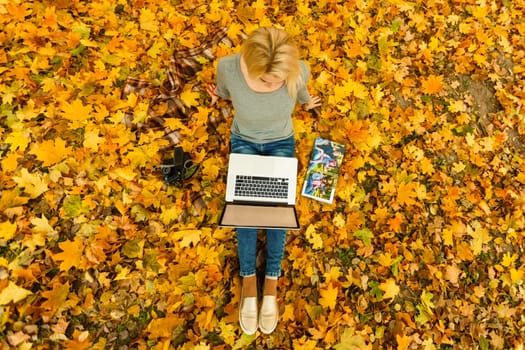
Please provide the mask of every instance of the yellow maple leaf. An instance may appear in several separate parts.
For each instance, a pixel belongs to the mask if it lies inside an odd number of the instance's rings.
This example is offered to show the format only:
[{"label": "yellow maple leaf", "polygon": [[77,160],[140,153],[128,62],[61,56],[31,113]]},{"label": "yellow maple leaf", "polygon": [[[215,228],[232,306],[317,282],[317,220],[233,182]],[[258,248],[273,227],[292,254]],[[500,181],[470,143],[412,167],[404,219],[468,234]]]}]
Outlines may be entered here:
[{"label": "yellow maple leaf", "polygon": [[177,231],[170,234],[175,241],[180,241],[180,243],[179,243],[182,248],[186,248],[191,246],[192,244],[195,245],[200,241],[201,235],[201,231],[199,230],[180,230],[182,231]]},{"label": "yellow maple leaf", "polygon": [[140,9],[140,15],[139,20],[140,24],[140,28],[147,31],[156,32],[158,29],[158,23],[156,19],[156,14],[149,9],[147,8],[144,8]]},{"label": "yellow maple leaf", "polygon": [[129,166],[125,166],[127,167],[120,167],[111,171],[110,176],[113,178],[120,178],[129,181],[133,180],[137,175],[136,171],[133,167]]},{"label": "yellow maple leaf", "polygon": [[[184,317],[169,315],[167,317],[154,319],[150,322],[147,328],[147,332],[149,333],[148,337],[153,339],[158,338],[168,338],[172,336],[172,333],[175,328],[183,325],[185,321]],[[168,347],[163,347],[163,349],[168,349],[170,344],[171,343],[167,342]]]},{"label": "yellow maple leaf", "polygon": [[440,76],[431,75],[425,80],[423,80],[422,85],[422,89],[424,93],[429,94],[436,94],[442,91],[444,87],[444,83],[443,82],[444,78],[441,74]]},{"label": "yellow maple leaf", "polygon": [[384,253],[381,253],[377,259],[377,261],[381,266],[386,267],[390,267],[392,264],[393,260],[391,254],[388,252]]},{"label": "yellow maple leaf", "polygon": [[491,242],[492,238],[487,228],[481,226],[478,222],[473,222],[472,226],[468,226],[467,229],[468,234],[472,237],[471,244],[472,250],[475,256],[481,253],[484,244]]},{"label": "yellow maple leaf", "polygon": [[104,141],[104,138],[99,136],[99,130],[93,129],[86,130],[86,131],[84,135],[84,139],[83,146],[87,148],[95,151],[99,149],[99,145]]},{"label": "yellow maple leaf", "polygon": [[399,184],[397,191],[397,201],[399,204],[412,205],[416,204],[415,198],[417,198],[417,194],[416,190],[418,189],[418,184],[414,182],[410,182],[408,183],[403,183]]},{"label": "yellow maple leaf", "polygon": [[0,291],[0,305],[6,305],[12,302],[16,303],[24,299],[28,296],[32,294],[32,292],[16,285],[16,284],[9,280],[8,286]]},{"label": "yellow maple leaf", "polygon": [[122,267],[124,268],[119,268],[121,269],[117,271],[118,273],[114,278],[113,280],[115,281],[124,280],[129,278],[130,268],[128,267]]},{"label": "yellow maple leaf", "polygon": [[61,261],[60,266],[60,271],[68,271],[71,267],[82,268],[84,244],[80,237],[76,236],[73,241],[68,240],[68,241],[61,242],[58,244],[62,252],[54,254],[52,257],[54,261]]},{"label": "yellow maple leaf", "polygon": [[36,217],[31,219],[31,221],[30,221],[33,226],[33,231],[37,233],[50,234],[55,232],[54,228],[50,225],[48,219],[42,214],[41,218]]},{"label": "yellow maple leaf", "polygon": [[442,236],[443,242],[445,245],[452,246],[454,245],[453,231],[451,229],[447,228],[444,228],[442,232]]},{"label": "yellow maple leaf", "polygon": [[206,176],[206,178],[213,181],[216,180],[219,174],[221,167],[218,159],[214,158],[208,158],[201,163],[202,169],[202,174]]},{"label": "yellow maple leaf", "polygon": [[372,345],[366,343],[365,339],[359,334],[355,334],[355,330],[352,328],[345,328],[344,332],[341,335],[340,339],[340,343],[335,345],[334,348],[336,350],[368,350],[372,349]]},{"label": "yellow maple leaf", "polygon": [[511,281],[513,284],[517,284],[521,285],[522,284],[524,280],[525,272],[523,268],[519,269],[512,268],[509,270]]},{"label": "yellow maple leaf", "polygon": [[181,212],[181,208],[178,207],[173,205],[173,206],[166,207],[162,206],[161,209],[161,213],[159,217],[159,218],[162,222],[163,223],[167,225],[174,221],[178,219]]},{"label": "yellow maple leaf", "polygon": [[66,142],[62,138],[57,138],[53,140],[46,140],[38,144],[34,144],[30,153],[35,154],[38,160],[43,162],[42,166],[48,167],[56,164],[60,162],[64,159],[71,154],[72,148],[66,146]]},{"label": "yellow maple leaf", "polygon": [[76,99],[70,103],[66,101],[62,102],[60,107],[62,111],[62,117],[67,120],[71,121],[70,127],[74,128],[78,128],[84,126],[86,122],[90,119],[92,111],[92,105],[85,105],[80,99]]},{"label": "yellow maple leaf", "polygon": [[339,291],[339,289],[331,284],[322,289],[320,291],[321,298],[320,296],[319,302],[322,307],[329,309],[334,309],[337,303],[337,298]]},{"label": "yellow maple leaf", "polygon": [[305,235],[305,236],[310,244],[312,244],[312,248],[315,249],[321,249],[323,246],[323,240],[321,236],[317,231],[316,227],[314,224],[310,224],[306,230]]},{"label": "yellow maple leaf", "polygon": [[295,319],[295,312],[294,305],[292,304],[286,304],[284,310],[284,311],[281,315],[281,319],[284,321],[290,321]]},{"label": "yellow maple leaf", "polygon": [[196,91],[192,91],[191,88],[186,88],[181,92],[180,97],[181,101],[187,106],[197,106],[200,104],[199,101],[200,93]]},{"label": "yellow maple leaf", "polygon": [[355,97],[361,99],[366,99],[368,96],[368,88],[364,85],[358,82],[356,82],[351,80],[347,82],[347,86]]},{"label": "yellow maple leaf", "polygon": [[8,153],[8,154],[4,156],[0,162],[0,166],[3,170],[6,173],[10,172],[15,171],[18,166],[18,160],[23,157],[22,156],[21,154],[15,153]]},{"label": "yellow maple leaf", "polygon": [[337,228],[341,228],[345,227],[346,223],[346,221],[343,215],[344,214],[339,213],[335,215],[333,219],[333,223]]},{"label": "yellow maple leaf", "polygon": [[40,174],[30,174],[26,168],[22,168],[20,172],[20,177],[14,176],[13,180],[17,183],[19,187],[23,188],[25,193],[26,193],[33,199],[48,191],[48,186],[46,182]]},{"label": "yellow maple leaf", "polygon": [[508,252],[506,253],[505,253],[502,260],[501,265],[505,267],[510,267],[518,258],[518,254],[512,254]]},{"label": "yellow maple leaf", "polygon": [[51,290],[49,290],[42,292],[42,296],[47,299],[46,301],[41,304],[41,307],[46,310],[48,310],[51,315],[54,315],[60,308],[64,307],[64,304],[67,299],[69,293],[70,287],[69,281],[65,283],[61,283],[55,282]]},{"label": "yellow maple leaf", "polygon": [[1,222],[0,225],[0,239],[3,239],[4,241],[8,241],[12,239],[14,236],[17,230],[17,224],[15,223],[11,223],[7,221],[8,222]]},{"label": "yellow maple leaf", "polygon": [[464,112],[467,110],[467,106],[466,105],[463,101],[459,100],[455,100],[451,101],[448,107],[449,111],[456,113],[457,112]]},{"label": "yellow maple leaf", "polygon": [[27,146],[30,142],[31,140],[30,136],[30,132],[27,130],[13,130],[5,139],[5,143],[10,144],[11,146],[11,151],[21,150],[21,151],[25,150]]},{"label": "yellow maple leaf", "polygon": [[404,350],[409,348],[411,342],[410,341],[410,337],[406,335],[396,334],[397,350]]},{"label": "yellow maple leaf", "polygon": [[400,287],[398,286],[393,278],[389,278],[384,282],[379,285],[379,289],[380,289],[385,292],[384,293],[383,298],[388,299],[392,299],[396,297],[400,290]]}]

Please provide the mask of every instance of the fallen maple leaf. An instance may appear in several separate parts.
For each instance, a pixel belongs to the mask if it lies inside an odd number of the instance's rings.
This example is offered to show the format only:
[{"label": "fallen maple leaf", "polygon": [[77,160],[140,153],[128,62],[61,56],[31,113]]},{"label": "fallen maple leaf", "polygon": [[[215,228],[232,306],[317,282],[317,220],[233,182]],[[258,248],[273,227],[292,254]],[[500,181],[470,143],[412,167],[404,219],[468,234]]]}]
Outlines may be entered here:
[{"label": "fallen maple leaf", "polygon": [[90,117],[91,118],[92,109],[92,105],[85,105],[80,99],[76,99],[70,103],[64,100],[61,105],[62,113],[63,118],[71,122],[70,127],[76,129],[74,128],[84,127]]},{"label": "fallen maple leaf", "polygon": [[397,350],[404,350],[409,348],[411,342],[410,341],[410,337],[406,335],[404,335],[396,334],[396,341],[398,345],[397,348]]},{"label": "fallen maple leaf", "polygon": [[447,265],[445,269],[445,272],[444,277],[454,285],[457,286],[459,282],[459,278],[462,272],[462,270],[457,267],[458,266],[454,264],[452,265]]},{"label": "fallen maple leaf", "polygon": [[355,329],[346,327],[341,335],[340,342],[332,347],[336,350],[367,350],[372,349],[371,344],[367,344],[364,338],[360,334],[355,334]]},{"label": "fallen maple leaf", "polygon": [[8,286],[0,291],[0,305],[6,305],[12,302],[16,303],[24,299],[28,296],[32,294],[32,292],[16,285],[16,284],[9,280]]},{"label": "fallen maple leaf", "polygon": [[17,226],[16,222],[12,223],[7,221],[5,222],[1,222],[0,225],[0,239],[1,239],[7,242],[13,238],[17,230]]},{"label": "fallen maple leaf", "polygon": [[66,141],[61,138],[57,138],[53,140],[46,140],[39,144],[35,143],[32,148],[30,153],[35,154],[38,160],[43,161],[43,166],[48,167],[56,164],[60,162],[66,158],[70,155],[72,151],[71,147],[66,146]]},{"label": "fallen maple leaf", "polygon": [[444,78],[441,74],[440,76],[431,75],[425,80],[423,80],[422,85],[422,89],[424,93],[429,94],[436,94],[442,91],[444,87],[444,83],[443,82]]},{"label": "fallen maple leaf", "polygon": [[30,174],[27,169],[23,168],[20,170],[21,176],[14,176],[13,179],[24,191],[26,193],[33,199],[38,197],[49,190],[48,186],[46,182],[40,174]]},{"label": "fallen maple leaf", "polygon": [[58,244],[62,252],[58,253],[52,255],[53,260],[57,261],[61,261],[60,266],[60,271],[68,271],[72,267],[79,269],[83,268],[82,267],[84,245],[82,239],[78,236],[72,241],[65,241]]},{"label": "fallen maple leaf", "polygon": [[397,191],[397,202],[404,205],[409,206],[417,204],[418,192],[420,187],[417,182],[409,182],[407,183],[403,183],[399,184]]},{"label": "fallen maple leaf", "polygon": [[42,213],[41,218],[36,217],[32,219],[31,218],[31,223],[33,226],[33,231],[37,233],[50,234],[55,233],[55,232],[54,228],[50,225],[48,220]]},{"label": "fallen maple leaf", "polygon": [[41,307],[46,310],[49,316],[53,316],[59,309],[64,306],[65,301],[67,300],[70,288],[69,281],[63,284],[58,282],[53,284],[53,289],[42,292],[42,297],[48,299],[40,305]]},{"label": "fallen maple leaf", "polygon": [[400,290],[400,287],[398,286],[393,278],[389,278],[384,282],[379,284],[379,290],[380,288],[383,292],[384,290],[383,298],[386,299],[394,299],[398,294]]},{"label": "fallen maple leaf", "polygon": [[310,224],[307,228],[305,234],[304,234],[309,243],[312,244],[312,248],[315,249],[321,249],[323,246],[323,240],[320,233],[316,231],[318,230],[314,224]]},{"label": "fallen maple leaf", "polygon": [[371,241],[374,236],[371,230],[367,228],[366,228],[355,231],[353,234],[353,236],[358,238],[363,242],[365,246],[369,247],[372,245]]},{"label": "fallen maple leaf", "polygon": [[327,309],[331,309],[332,310],[336,307],[337,303],[337,298],[339,291],[339,289],[331,284],[328,284],[326,287],[321,289],[320,292],[321,297],[319,300],[320,305]]},{"label": "fallen maple leaf", "polygon": [[30,132],[27,130],[14,130],[5,138],[4,142],[11,145],[12,152],[13,151],[19,150],[24,151],[30,142],[31,140],[30,136]]},{"label": "fallen maple leaf", "polygon": [[482,250],[484,245],[492,240],[492,238],[487,228],[481,226],[479,222],[475,221],[471,225],[467,226],[467,232],[472,238],[471,245],[473,253],[476,256],[480,254]]}]

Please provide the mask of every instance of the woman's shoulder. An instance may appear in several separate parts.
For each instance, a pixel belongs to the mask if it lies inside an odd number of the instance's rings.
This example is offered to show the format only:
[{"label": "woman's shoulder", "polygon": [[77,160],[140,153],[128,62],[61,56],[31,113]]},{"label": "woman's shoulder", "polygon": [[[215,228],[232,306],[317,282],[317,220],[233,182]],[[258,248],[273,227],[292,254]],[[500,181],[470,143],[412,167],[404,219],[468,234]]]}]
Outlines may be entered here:
[{"label": "woman's shoulder", "polygon": [[224,69],[231,69],[235,68],[238,63],[239,59],[239,54],[233,54],[231,55],[230,55],[219,58],[218,63],[218,67]]}]

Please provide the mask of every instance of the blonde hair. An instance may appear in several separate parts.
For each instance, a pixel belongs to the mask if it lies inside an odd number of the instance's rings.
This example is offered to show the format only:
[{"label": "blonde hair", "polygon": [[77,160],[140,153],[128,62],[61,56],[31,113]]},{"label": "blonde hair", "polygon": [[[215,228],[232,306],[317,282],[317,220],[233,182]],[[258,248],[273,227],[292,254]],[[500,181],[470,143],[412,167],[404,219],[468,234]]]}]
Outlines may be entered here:
[{"label": "blonde hair", "polygon": [[243,59],[246,64],[248,72],[251,78],[256,79],[260,78],[263,74],[270,74],[286,82],[288,93],[294,100],[297,96],[298,87],[303,84],[299,59],[299,52],[293,40],[287,32],[273,27],[261,27],[252,32],[243,45],[240,52]]}]

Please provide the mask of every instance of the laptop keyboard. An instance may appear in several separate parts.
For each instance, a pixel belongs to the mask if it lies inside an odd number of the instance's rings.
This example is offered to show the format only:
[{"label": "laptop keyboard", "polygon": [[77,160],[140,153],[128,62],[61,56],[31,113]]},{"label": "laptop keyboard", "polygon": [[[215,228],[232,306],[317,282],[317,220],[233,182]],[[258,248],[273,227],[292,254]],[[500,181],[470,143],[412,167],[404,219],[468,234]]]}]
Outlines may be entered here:
[{"label": "laptop keyboard", "polygon": [[247,197],[260,197],[267,198],[286,199],[288,196],[288,179],[285,178],[250,176],[246,176],[236,175],[235,191],[234,192],[236,196]]}]

